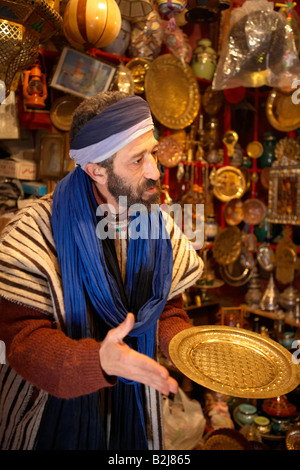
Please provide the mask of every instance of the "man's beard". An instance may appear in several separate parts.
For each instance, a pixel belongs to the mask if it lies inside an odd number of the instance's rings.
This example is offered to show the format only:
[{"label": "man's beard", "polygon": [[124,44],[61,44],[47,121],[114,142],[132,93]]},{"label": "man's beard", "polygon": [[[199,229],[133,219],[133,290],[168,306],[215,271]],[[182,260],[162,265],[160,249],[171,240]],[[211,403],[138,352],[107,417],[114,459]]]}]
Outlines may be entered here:
[{"label": "man's beard", "polygon": [[[154,181],[156,180],[148,179],[142,184],[141,184],[134,190],[128,185],[126,183],[123,178],[116,175],[114,171],[109,171],[108,174],[108,183],[107,181],[108,188],[113,197],[118,201],[120,196],[126,196],[127,200],[127,208],[128,208],[135,204],[141,204],[146,207],[147,211],[151,211],[151,204],[160,204],[161,193],[160,180]],[[142,199],[143,193],[148,189],[152,188],[155,187],[157,191],[153,194],[148,196],[146,200]]]}]

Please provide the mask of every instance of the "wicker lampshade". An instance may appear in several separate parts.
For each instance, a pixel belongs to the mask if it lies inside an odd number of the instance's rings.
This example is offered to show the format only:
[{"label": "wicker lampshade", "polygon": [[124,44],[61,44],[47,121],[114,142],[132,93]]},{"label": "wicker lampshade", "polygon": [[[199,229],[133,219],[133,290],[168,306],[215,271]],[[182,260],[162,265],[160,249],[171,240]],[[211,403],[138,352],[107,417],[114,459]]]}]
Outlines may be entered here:
[{"label": "wicker lampshade", "polygon": [[52,8],[50,4],[45,0],[32,0],[29,2],[26,0],[0,0],[0,78],[2,85],[2,89],[4,86],[6,91],[2,90],[1,96],[7,97],[9,95],[14,78],[17,73],[28,68],[32,65],[38,54],[39,48],[39,43],[48,40],[55,33],[62,29],[62,19],[58,12]]}]

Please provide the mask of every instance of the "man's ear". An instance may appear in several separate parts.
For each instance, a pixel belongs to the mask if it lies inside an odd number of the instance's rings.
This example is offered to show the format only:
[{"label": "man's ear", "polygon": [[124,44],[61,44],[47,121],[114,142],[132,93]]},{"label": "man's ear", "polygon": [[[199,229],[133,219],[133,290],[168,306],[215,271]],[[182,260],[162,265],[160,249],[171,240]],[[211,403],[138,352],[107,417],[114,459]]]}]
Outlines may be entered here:
[{"label": "man's ear", "polygon": [[93,163],[87,163],[84,170],[92,179],[94,181],[97,183],[102,184],[106,184],[107,180],[107,173],[105,168],[98,165],[99,164]]}]

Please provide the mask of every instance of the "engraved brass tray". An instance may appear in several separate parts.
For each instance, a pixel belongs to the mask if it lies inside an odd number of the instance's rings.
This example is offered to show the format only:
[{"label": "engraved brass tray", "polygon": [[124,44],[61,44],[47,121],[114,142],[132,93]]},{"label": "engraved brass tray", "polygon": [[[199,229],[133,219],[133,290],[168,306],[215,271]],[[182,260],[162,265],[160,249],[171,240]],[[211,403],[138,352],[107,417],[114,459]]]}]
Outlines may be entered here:
[{"label": "engraved brass tray", "polygon": [[300,125],[300,104],[293,103],[291,96],[283,94],[275,90],[272,90],[267,99],[266,106],[266,112],[267,118],[270,124],[277,130],[284,132],[289,132],[297,129]]},{"label": "engraved brass tray", "polygon": [[262,399],[275,397],[291,392],[300,384],[300,366],[293,363],[291,353],[278,343],[257,333],[240,328],[216,325],[217,326],[202,326],[194,327],[181,331],[171,340],[169,348],[170,356],[173,362],[181,372],[195,382],[211,390],[236,397]]},{"label": "engraved brass tray", "polygon": [[191,68],[187,63],[184,67],[179,59],[171,54],[165,54],[156,58],[151,64],[145,77],[145,97],[149,104],[152,113],[157,120],[163,125],[171,129],[182,129],[192,124],[198,113],[200,106],[200,94],[197,80]]},{"label": "engraved brass tray", "polygon": [[246,182],[243,174],[239,169],[232,166],[224,166],[226,167],[219,168],[216,172],[213,184],[213,192],[216,197],[220,200],[224,202],[230,201],[232,199],[237,198],[241,198],[245,192],[246,188]]}]

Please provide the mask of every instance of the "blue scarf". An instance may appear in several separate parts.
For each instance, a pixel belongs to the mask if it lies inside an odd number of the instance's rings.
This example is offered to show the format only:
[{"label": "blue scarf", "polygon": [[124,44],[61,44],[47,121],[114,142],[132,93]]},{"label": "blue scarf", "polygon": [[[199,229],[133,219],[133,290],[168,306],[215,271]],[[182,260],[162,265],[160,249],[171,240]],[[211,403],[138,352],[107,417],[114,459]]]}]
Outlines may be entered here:
[{"label": "blue scarf", "polygon": [[[62,278],[65,307],[67,333],[71,338],[78,339],[92,336],[88,315],[88,305],[89,301],[101,325],[103,337],[109,329],[119,326],[129,311],[135,314],[136,322],[126,341],[132,347],[150,357],[155,357],[157,322],[164,308],[171,287],[173,260],[172,248],[161,214],[137,215],[130,221],[136,232],[142,228],[150,233],[152,224],[158,224],[159,237],[135,237],[129,241],[125,283],[121,282],[112,239],[101,240],[96,236],[97,216],[96,218],[97,205],[89,178],[78,166],[57,185],[53,198],[52,224]],[[61,400],[50,396],[40,429],[38,449],[147,449],[147,442],[142,385],[119,378],[117,383],[112,389],[111,430],[111,442],[106,442],[105,428],[106,424],[106,415],[100,412],[99,394],[96,393],[70,400]]]}]

